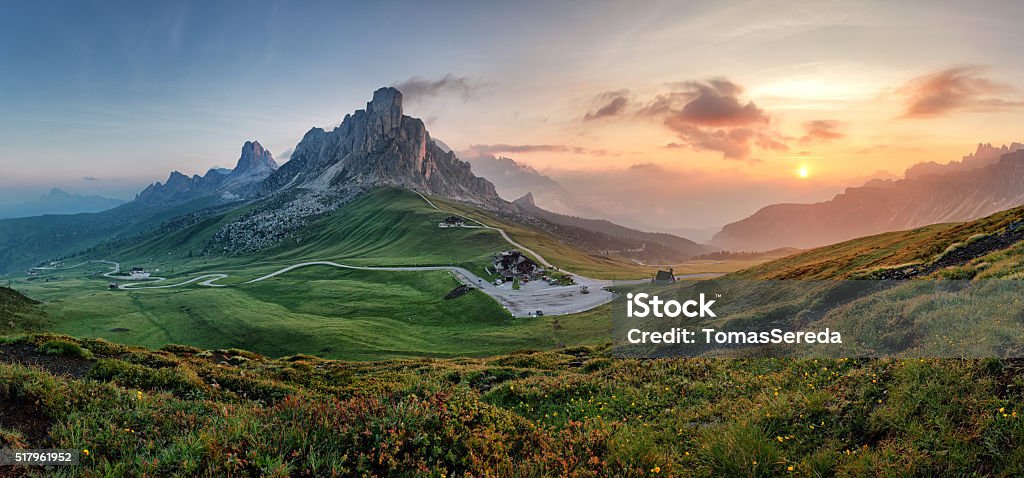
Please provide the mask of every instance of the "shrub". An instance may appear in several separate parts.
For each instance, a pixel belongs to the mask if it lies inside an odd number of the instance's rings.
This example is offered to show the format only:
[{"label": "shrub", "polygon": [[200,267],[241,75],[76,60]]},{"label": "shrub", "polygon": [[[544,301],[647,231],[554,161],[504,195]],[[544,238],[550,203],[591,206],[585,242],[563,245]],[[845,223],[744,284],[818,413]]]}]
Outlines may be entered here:
[{"label": "shrub", "polygon": [[93,359],[93,354],[88,350],[83,348],[76,343],[64,340],[55,339],[46,341],[37,348],[38,352],[48,355],[59,355],[75,357],[86,359]]}]

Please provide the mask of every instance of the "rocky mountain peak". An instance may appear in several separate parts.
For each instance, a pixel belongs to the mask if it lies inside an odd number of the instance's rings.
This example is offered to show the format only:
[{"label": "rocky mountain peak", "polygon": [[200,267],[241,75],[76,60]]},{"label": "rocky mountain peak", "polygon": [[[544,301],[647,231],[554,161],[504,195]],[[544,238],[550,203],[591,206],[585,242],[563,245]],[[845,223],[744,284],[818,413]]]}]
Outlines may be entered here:
[{"label": "rocky mountain peak", "polygon": [[377,187],[399,187],[494,208],[504,207],[508,204],[501,199],[490,182],[473,174],[468,163],[459,160],[453,152],[443,150],[431,138],[422,120],[403,115],[401,92],[392,86],[375,90],[365,110],[358,110],[346,116],[340,125],[328,132],[317,127],[309,130],[294,150],[290,160],[268,178],[263,187],[263,193],[267,194],[290,188],[304,189],[330,195],[343,196]]},{"label": "rocky mountain peak", "polygon": [[277,170],[278,166],[269,150],[265,149],[258,141],[246,141],[243,146],[240,157],[234,170],[235,173],[243,173],[267,171],[266,172]]},{"label": "rocky mountain peak", "polygon": [[513,201],[514,204],[522,206],[537,207],[532,192],[527,192],[526,194],[519,198]]}]

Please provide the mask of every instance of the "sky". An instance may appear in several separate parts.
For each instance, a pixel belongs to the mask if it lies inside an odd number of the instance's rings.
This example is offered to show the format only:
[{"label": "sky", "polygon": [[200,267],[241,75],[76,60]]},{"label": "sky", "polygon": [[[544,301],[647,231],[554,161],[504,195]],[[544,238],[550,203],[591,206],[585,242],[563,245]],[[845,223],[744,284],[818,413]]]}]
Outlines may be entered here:
[{"label": "sky", "polygon": [[719,226],[775,202],[818,201],[871,178],[897,176],[915,162],[957,160],[981,142],[1001,144],[1024,140],[1018,120],[1024,104],[1024,60],[1017,51],[1024,39],[1021,2],[857,2],[853,1],[523,2],[9,2],[0,4],[0,203],[34,197],[57,185],[72,192],[127,198],[174,170],[200,175],[213,166],[233,166],[244,140],[257,139],[282,161],[309,128],[336,126],[346,114],[363,107],[375,88],[393,84],[404,91],[406,114],[423,118],[431,134],[463,153],[509,156],[574,188],[609,190],[609,195],[662,198],[665,215],[647,219],[691,227]]}]

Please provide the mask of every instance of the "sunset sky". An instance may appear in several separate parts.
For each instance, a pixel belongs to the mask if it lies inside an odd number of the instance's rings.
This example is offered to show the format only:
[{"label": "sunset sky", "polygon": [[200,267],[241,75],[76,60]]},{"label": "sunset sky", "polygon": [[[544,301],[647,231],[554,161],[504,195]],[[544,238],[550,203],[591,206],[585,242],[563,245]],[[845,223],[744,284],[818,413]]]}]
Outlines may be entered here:
[{"label": "sunset sky", "polygon": [[580,190],[611,189],[621,196],[653,195],[665,200],[662,219],[707,228],[737,219],[771,202],[821,200],[884,171],[898,175],[914,162],[957,160],[981,142],[1000,144],[1024,140],[1020,119],[1024,106],[1023,3],[1015,2],[820,2],[503,2],[357,2],[83,2],[58,5],[6,4],[0,27],[0,203],[23,199],[53,187],[125,198],[175,169],[191,174],[234,163],[244,140],[258,139],[281,160],[311,126],[333,127],[350,111],[363,107],[375,88],[395,84],[406,92],[406,114],[423,118],[432,134],[458,151],[507,155]]}]

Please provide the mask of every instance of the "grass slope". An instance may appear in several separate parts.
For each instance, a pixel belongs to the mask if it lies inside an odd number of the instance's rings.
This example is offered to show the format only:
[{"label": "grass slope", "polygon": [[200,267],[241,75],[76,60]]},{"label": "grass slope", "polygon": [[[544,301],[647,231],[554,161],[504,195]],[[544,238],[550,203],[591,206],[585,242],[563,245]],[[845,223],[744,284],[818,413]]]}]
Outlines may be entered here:
[{"label": "grass slope", "polygon": [[[478,291],[450,301],[441,298],[459,284],[449,273],[348,271],[324,267],[300,269],[261,283],[240,285],[245,281],[302,261],[327,260],[358,265],[460,265],[486,277],[485,268],[492,253],[510,247],[496,231],[484,229],[440,229],[436,225],[451,212],[432,209],[420,196],[409,191],[392,189],[371,192],[299,232],[293,239],[254,256],[201,256],[196,254],[220,226],[246,210],[242,209],[212,217],[173,233],[97,253],[96,257],[120,260],[124,268],[141,265],[174,283],[205,273],[217,272],[231,275],[220,283],[237,286],[213,289],[195,285],[163,290],[109,291],[101,274],[109,270],[105,264],[87,264],[74,268],[45,272],[31,281],[19,280],[17,285],[44,304],[54,323],[48,330],[151,347],[177,342],[209,348],[239,347],[274,356],[303,353],[354,360],[367,360],[417,356],[475,356],[507,352],[518,349],[601,342],[609,328],[594,326],[594,312],[561,319],[513,320],[490,298]],[[565,247],[565,253],[579,254]]]},{"label": "grass slope", "polygon": [[97,341],[46,335],[0,341],[0,401],[14,406],[0,411],[0,446],[83,449],[82,465],[47,472],[47,476],[719,476],[1011,476],[1023,473],[1024,389],[1018,364],[1000,361],[716,360],[625,360],[609,358],[601,349],[581,348],[521,353],[484,359],[390,361],[367,364],[337,362],[300,355],[276,360],[238,350],[207,351],[178,345],[152,351]]},{"label": "grass slope", "polygon": [[541,255],[554,265],[588,277],[607,279],[635,279],[652,277],[658,268],[626,262],[606,256],[592,255],[574,248],[545,233],[527,227],[523,225],[505,220],[487,212],[473,207],[436,198],[430,198],[441,209],[455,212],[463,216],[480,221],[490,226],[503,229],[515,241],[520,243]]},{"label": "grass slope", "polygon": [[40,331],[48,324],[45,313],[39,303],[26,297],[18,292],[5,287],[0,287],[0,335],[24,332]]},{"label": "grass slope", "polygon": [[460,283],[448,272],[369,272],[313,266],[262,282],[239,287],[127,291],[96,290],[96,280],[84,277],[35,284],[32,294],[44,302],[53,322],[46,330],[84,337],[92,337],[155,348],[171,343],[183,343],[209,348],[242,348],[273,356],[303,353],[353,360],[372,360],[419,356],[478,356],[529,348],[548,348],[567,343],[594,343],[607,329],[593,329],[593,315],[585,314],[574,317],[510,320],[505,310],[479,290],[449,301],[442,298]]},{"label": "grass slope", "polygon": [[[1024,208],[1015,208],[970,222],[932,225],[912,230],[887,233],[852,240],[807,251],[745,269],[729,276],[731,278],[780,279],[827,279],[852,276],[877,269],[895,267],[900,265],[924,263],[934,259],[948,250],[982,235],[990,235],[1004,230],[1012,224],[1024,221]],[[1004,257],[1001,261],[1010,262],[1011,257]]]}]

